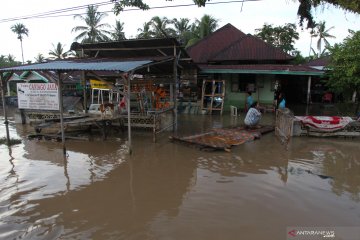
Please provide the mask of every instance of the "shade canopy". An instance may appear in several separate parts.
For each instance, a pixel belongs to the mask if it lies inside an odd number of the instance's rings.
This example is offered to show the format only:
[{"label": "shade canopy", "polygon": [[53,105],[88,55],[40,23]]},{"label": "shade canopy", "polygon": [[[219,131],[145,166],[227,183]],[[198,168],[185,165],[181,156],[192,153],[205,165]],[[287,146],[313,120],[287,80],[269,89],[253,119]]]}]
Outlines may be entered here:
[{"label": "shade canopy", "polygon": [[91,59],[71,59],[50,61],[48,62],[10,67],[0,69],[0,72],[17,71],[79,71],[112,71],[127,72],[142,68],[159,62],[152,60],[127,60],[105,59],[93,58]]}]

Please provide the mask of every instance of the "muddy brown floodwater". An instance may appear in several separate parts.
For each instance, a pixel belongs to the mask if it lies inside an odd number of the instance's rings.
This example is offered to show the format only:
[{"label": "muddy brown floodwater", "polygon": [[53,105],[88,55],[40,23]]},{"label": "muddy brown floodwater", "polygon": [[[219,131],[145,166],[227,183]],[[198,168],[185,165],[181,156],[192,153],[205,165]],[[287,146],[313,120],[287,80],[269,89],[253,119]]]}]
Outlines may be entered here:
[{"label": "muddy brown floodwater", "polygon": [[[288,149],[281,145],[272,132],[258,140],[234,147],[231,152],[205,152],[185,145],[169,142],[170,131],[163,133],[156,144],[152,142],[152,133],[145,131],[133,131],[133,155],[126,155],[126,143],[127,133],[111,136],[106,142],[96,138],[88,142],[67,140],[68,161],[64,164],[60,142],[27,140],[26,136],[32,128],[21,125],[15,125],[10,118],[10,135],[14,138],[22,138],[22,143],[9,148],[4,145],[0,145],[0,239],[118,239],[135,240],[158,239],[162,240],[235,239],[286,239],[288,226],[329,227],[344,226],[351,227],[360,225],[360,168],[359,139],[327,139],[300,137],[293,138]],[[211,128],[241,124],[243,117],[236,120],[229,117],[180,115],[178,131],[184,135],[201,132]],[[4,119],[1,115],[0,137],[5,136]],[[273,114],[265,114],[263,121],[270,123],[274,120]]]}]

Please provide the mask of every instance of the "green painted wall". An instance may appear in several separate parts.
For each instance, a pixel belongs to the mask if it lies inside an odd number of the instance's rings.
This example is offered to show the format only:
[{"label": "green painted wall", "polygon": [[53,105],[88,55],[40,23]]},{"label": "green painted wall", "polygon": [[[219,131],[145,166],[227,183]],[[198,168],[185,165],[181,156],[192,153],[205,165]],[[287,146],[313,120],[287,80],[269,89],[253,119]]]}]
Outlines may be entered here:
[{"label": "green painted wall", "polygon": [[[275,79],[275,75],[257,75],[256,79],[256,83],[259,87],[256,90],[252,95],[255,101],[259,101],[260,104],[264,105],[264,104],[268,105],[273,103],[274,93],[271,89]],[[246,92],[231,92],[231,82],[233,78],[238,78],[237,74],[222,74],[221,79],[226,80],[226,89],[224,107],[224,111],[230,111],[230,106],[232,105],[242,109],[245,107],[245,101],[247,96],[248,96]]]}]

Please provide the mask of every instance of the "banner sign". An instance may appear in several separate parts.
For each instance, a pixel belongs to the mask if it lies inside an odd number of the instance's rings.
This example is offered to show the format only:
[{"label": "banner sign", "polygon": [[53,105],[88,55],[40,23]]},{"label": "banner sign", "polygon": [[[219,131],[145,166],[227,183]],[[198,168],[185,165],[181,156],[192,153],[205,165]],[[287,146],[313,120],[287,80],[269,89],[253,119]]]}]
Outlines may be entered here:
[{"label": "banner sign", "polygon": [[108,89],[106,90],[112,89],[112,85],[109,83],[105,81],[96,80],[92,79],[90,79],[90,84],[92,89]]},{"label": "banner sign", "polygon": [[59,110],[58,87],[55,83],[18,83],[17,85],[18,105],[19,109],[26,109],[47,110]]}]

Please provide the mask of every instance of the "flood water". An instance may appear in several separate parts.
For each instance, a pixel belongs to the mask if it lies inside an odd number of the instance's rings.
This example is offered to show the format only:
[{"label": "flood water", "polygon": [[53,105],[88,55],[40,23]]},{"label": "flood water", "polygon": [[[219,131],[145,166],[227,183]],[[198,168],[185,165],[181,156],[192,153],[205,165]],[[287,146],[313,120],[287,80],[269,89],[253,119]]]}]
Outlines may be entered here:
[{"label": "flood water", "polygon": [[[68,152],[67,163],[63,160],[61,143],[49,141],[26,140],[26,136],[32,129],[26,126],[14,124],[10,118],[10,134],[12,138],[22,138],[22,143],[11,147],[0,145],[0,239],[124,239],[128,240],[161,239],[167,240],[178,239],[286,239],[286,228],[290,226],[324,227],[331,226],[360,226],[360,168],[359,139],[327,139],[300,137],[293,138],[288,148],[282,146],[272,133],[265,135],[259,140],[234,147],[231,152],[205,152],[193,147],[170,142],[168,138],[171,132],[162,133],[156,143],[152,143],[152,133],[148,131],[133,131],[133,155],[126,154],[127,133],[119,133],[104,141],[99,138],[88,141],[67,140],[66,144]],[[243,117],[234,119],[226,115],[222,116],[180,115],[178,132],[185,135],[201,132],[211,128],[242,124]],[[265,114],[263,121],[269,123],[275,120],[273,114]],[[0,137],[5,136],[4,119],[1,115]]]}]

